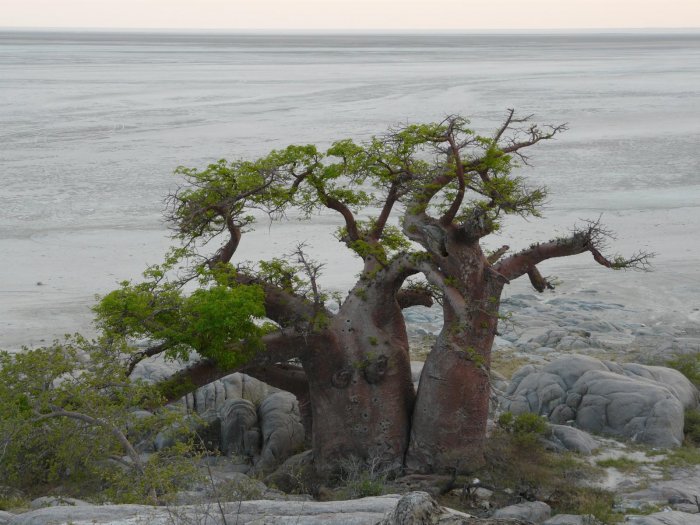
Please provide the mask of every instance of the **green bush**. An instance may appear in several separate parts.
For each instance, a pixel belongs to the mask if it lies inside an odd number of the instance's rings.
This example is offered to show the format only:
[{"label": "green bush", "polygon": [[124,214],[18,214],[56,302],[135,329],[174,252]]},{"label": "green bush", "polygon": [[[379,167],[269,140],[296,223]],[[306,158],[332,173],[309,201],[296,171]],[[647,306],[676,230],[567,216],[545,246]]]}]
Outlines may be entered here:
[{"label": "green bush", "polygon": [[684,433],[687,444],[694,446],[700,446],[700,411],[693,409],[685,410],[684,427]]},{"label": "green bush", "polygon": [[[498,506],[505,506],[519,501],[536,499],[548,503],[556,513],[589,514],[606,523],[617,523],[624,517],[614,511],[614,494],[605,490],[591,487],[588,482],[599,478],[603,473],[600,468],[589,464],[585,459],[573,453],[557,453],[546,450],[541,438],[547,429],[546,420],[535,414],[514,415],[510,413],[503,413],[499,419],[497,427],[486,442],[484,465],[470,474],[465,484],[475,477],[481,480],[482,485],[496,489],[491,502]],[[464,508],[468,512],[475,509]],[[445,504],[454,502],[444,500]]]},{"label": "green bush", "polygon": [[502,413],[498,420],[498,426],[507,433],[512,435],[518,441],[523,443],[528,442],[536,442],[547,432],[547,423],[545,418],[533,413],[526,413],[515,416],[509,412]]},{"label": "green bush", "polygon": [[[0,456],[0,485],[11,487],[35,496],[60,485],[63,494],[97,498],[113,489],[112,501],[143,501],[156,499],[173,488],[181,478],[173,474],[189,472],[184,466],[172,467],[172,460],[158,453],[146,462],[135,448],[136,440],[151,438],[161,429],[180,421],[182,416],[179,412],[161,409],[163,402],[161,394],[152,386],[130,380],[124,365],[124,347],[109,341],[92,341],[76,336],[48,347],[27,349],[15,354],[0,352],[0,443],[3,452]],[[139,409],[150,409],[151,417],[139,417]]]},{"label": "green bush", "polygon": [[695,386],[700,388],[700,353],[696,353],[692,354],[678,354],[672,359],[666,362],[666,366],[676,369],[692,382]]}]

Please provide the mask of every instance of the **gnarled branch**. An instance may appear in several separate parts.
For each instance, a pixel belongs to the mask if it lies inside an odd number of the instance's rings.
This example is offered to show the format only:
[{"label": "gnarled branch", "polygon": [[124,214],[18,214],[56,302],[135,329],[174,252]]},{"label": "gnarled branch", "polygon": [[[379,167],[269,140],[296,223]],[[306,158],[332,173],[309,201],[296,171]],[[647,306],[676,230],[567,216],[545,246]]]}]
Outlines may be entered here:
[{"label": "gnarled branch", "polygon": [[[323,333],[305,335],[289,329],[265,335],[262,339],[264,350],[260,351],[250,360],[246,363],[234,368],[223,369],[217,366],[215,362],[209,359],[203,359],[177,372],[159,385],[162,392],[168,402],[175,401],[190,392],[237,371],[246,372],[246,370],[263,370],[267,367],[302,357],[308,352],[321,348],[327,340],[327,335]],[[233,347],[231,351],[237,351]]]}]

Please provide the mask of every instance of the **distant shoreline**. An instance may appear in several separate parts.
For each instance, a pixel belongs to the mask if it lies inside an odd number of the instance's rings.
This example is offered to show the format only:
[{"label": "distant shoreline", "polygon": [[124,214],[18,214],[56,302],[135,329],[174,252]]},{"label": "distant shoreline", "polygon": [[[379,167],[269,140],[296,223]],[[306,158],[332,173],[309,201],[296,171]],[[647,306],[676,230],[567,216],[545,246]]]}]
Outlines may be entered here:
[{"label": "distant shoreline", "polygon": [[524,29],[506,28],[450,30],[428,29],[379,29],[375,30],[365,29],[301,29],[297,30],[268,28],[254,29],[214,28],[130,28],[108,27],[8,27],[0,26],[0,32],[25,33],[92,33],[115,34],[155,34],[229,36],[244,35],[267,36],[346,36],[350,35],[387,36],[399,35],[436,36],[460,36],[479,35],[498,36],[517,35],[554,36],[569,35],[685,35],[696,35],[700,33],[700,27],[656,28],[588,28]]}]

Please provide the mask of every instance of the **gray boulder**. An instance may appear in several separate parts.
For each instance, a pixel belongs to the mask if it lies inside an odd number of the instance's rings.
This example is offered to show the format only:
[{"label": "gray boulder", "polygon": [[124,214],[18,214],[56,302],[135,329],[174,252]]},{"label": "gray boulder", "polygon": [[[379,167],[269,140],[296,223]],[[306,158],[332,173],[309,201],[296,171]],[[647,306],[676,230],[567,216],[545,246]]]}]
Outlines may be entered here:
[{"label": "gray boulder", "polygon": [[30,509],[36,509],[48,507],[65,506],[89,506],[91,504],[82,500],[67,497],[55,496],[45,496],[34,499],[30,503]]},{"label": "gray boulder", "polygon": [[257,379],[242,373],[234,373],[206,385],[185,396],[182,401],[189,410],[201,413],[210,409],[219,410],[228,399],[246,399],[258,407],[267,396],[280,390],[269,385]]},{"label": "gray boulder", "polygon": [[598,521],[594,516],[590,515],[559,514],[545,521],[542,525],[603,525],[602,522]]},{"label": "gray boulder", "polygon": [[310,482],[313,471],[312,467],[313,457],[313,450],[308,450],[290,457],[283,462],[274,472],[265,477],[264,482],[269,485],[272,485],[287,493],[294,492],[311,492]]},{"label": "gray boulder", "polygon": [[509,506],[496,510],[493,515],[494,518],[506,519],[517,519],[530,522],[536,525],[541,524],[551,517],[551,508],[544,502],[534,501],[536,502],[527,502]]},{"label": "gray boulder", "polygon": [[[485,525],[491,524],[497,525],[499,521],[489,520],[479,520],[467,514],[440,506],[428,493],[418,491],[408,493],[402,496],[394,509],[379,525],[426,525],[430,524],[441,525],[459,525],[477,523]],[[509,522],[509,525],[518,525],[517,522]]]},{"label": "gray boulder", "polygon": [[696,514],[690,514],[678,511],[666,511],[652,514],[645,516],[626,516],[625,522],[634,525],[700,525],[700,515]]},{"label": "gray boulder", "polygon": [[629,500],[660,506],[685,504],[694,506],[694,512],[699,511],[695,502],[695,497],[700,495],[700,466],[696,466],[673,469],[670,479],[663,479],[651,480],[642,488],[626,495],[621,502],[626,504]]},{"label": "gray boulder", "polygon": [[260,430],[258,426],[258,417],[256,409],[251,401],[244,399],[227,399],[219,409],[219,415],[221,422],[221,447],[222,453],[228,456],[234,455],[254,459],[260,455]]},{"label": "gray boulder", "polygon": [[171,525],[175,516],[177,523],[197,523],[203,525],[210,525],[226,523],[280,525],[302,524],[309,525],[373,525],[378,523],[394,510],[400,498],[398,494],[347,501],[322,502],[294,501],[279,501],[263,500],[223,503],[220,511],[217,505],[197,505],[179,506],[167,508],[136,505],[114,505],[83,507],[58,507],[41,509],[16,516],[11,525],[66,525],[70,523],[78,525],[96,524],[133,525],[148,523],[150,525]]},{"label": "gray boulder", "polygon": [[442,513],[442,509],[432,497],[427,492],[411,492],[402,497],[398,502],[395,508],[388,518],[383,521],[381,525],[421,525],[427,523],[435,523]]},{"label": "gray boulder", "polygon": [[589,455],[595,450],[601,447],[601,443],[588,433],[576,428],[563,425],[549,424],[548,427],[549,432],[545,439],[559,449],[577,452],[584,455]]},{"label": "gray boulder", "polygon": [[6,525],[8,524],[14,519],[15,515],[11,513],[4,511],[0,511],[0,525]]},{"label": "gray boulder", "polygon": [[297,399],[293,394],[280,391],[267,396],[263,401],[258,409],[262,438],[262,448],[259,461],[255,465],[258,471],[269,472],[289,457],[303,448],[305,436],[305,430],[302,423]]},{"label": "gray boulder", "polygon": [[572,423],[583,430],[627,438],[654,446],[669,447],[679,446],[683,439],[684,410],[697,407],[698,393],[696,388],[680,373],[672,369],[634,364],[620,365],[586,356],[574,355],[559,359],[539,369],[529,364],[515,373],[504,399],[503,408],[516,414],[531,412],[546,416],[554,424]]}]

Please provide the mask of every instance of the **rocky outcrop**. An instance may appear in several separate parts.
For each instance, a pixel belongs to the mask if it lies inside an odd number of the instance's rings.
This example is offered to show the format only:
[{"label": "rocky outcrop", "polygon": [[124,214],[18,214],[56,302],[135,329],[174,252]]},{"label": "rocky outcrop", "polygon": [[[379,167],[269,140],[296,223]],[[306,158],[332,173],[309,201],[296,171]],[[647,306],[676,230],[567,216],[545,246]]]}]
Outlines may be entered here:
[{"label": "rocky outcrop", "polygon": [[626,523],[633,525],[700,525],[700,515],[696,514],[692,514],[676,511],[669,511],[665,512],[660,512],[644,516],[626,516]]},{"label": "rocky outcrop", "polygon": [[604,525],[600,521],[596,519],[591,515],[581,515],[563,514],[559,514],[545,521],[542,525]]},{"label": "rocky outcrop", "polygon": [[595,450],[601,447],[601,443],[588,433],[576,428],[563,425],[549,424],[547,433],[545,437],[547,443],[551,448],[561,451],[573,451],[585,455],[589,455]]},{"label": "rocky outcrop", "polygon": [[[184,423],[194,429],[208,449],[251,461],[259,471],[269,472],[294,453],[302,450],[306,437],[297,400],[294,395],[282,391],[243,373],[234,373],[211,383],[187,395],[173,405],[184,408],[193,415]],[[167,377],[179,367],[159,358],[139,363],[131,377],[157,382]],[[168,428],[159,433],[152,442],[142,441],[138,449],[145,452],[159,451],[171,446],[185,434],[178,428]]]},{"label": "rocky outcrop", "polygon": [[262,449],[259,461],[256,464],[256,469],[265,472],[273,469],[289,457],[303,448],[305,435],[305,431],[302,423],[297,400],[290,392],[276,392],[265,398],[258,409],[262,438]]},{"label": "rocky outcrop", "polygon": [[493,515],[494,518],[505,518],[522,520],[537,525],[541,524],[551,517],[551,508],[546,503],[538,501],[526,502],[509,506],[496,510]]},{"label": "rocky outcrop", "polygon": [[15,525],[41,525],[94,524],[133,525],[147,523],[154,525],[169,525],[176,522],[210,525],[226,523],[280,525],[302,524],[309,525],[415,525],[430,523],[440,525],[475,524],[489,525],[493,524],[524,525],[521,520],[480,520],[463,513],[440,507],[428,494],[414,492],[403,496],[391,495],[344,501],[321,502],[297,501],[242,501],[226,503],[220,505],[192,505],[167,508],[136,505],[118,505],[44,508],[16,516],[11,523]]},{"label": "rocky outcrop", "polygon": [[601,361],[587,356],[574,355],[559,359],[541,368],[529,364],[515,373],[503,401],[503,409],[517,414],[532,412],[546,416],[553,424],[572,424],[586,431],[627,438],[654,446],[669,447],[679,446],[683,439],[684,410],[697,407],[698,391],[681,373],[672,369],[634,364],[619,364]]},{"label": "rocky outcrop", "polygon": [[221,420],[221,435],[222,453],[228,456],[233,455],[256,460],[260,453],[260,430],[258,426],[258,417],[256,409],[251,401],[244,399],[227,399],[219,409],[219,416]]}]

